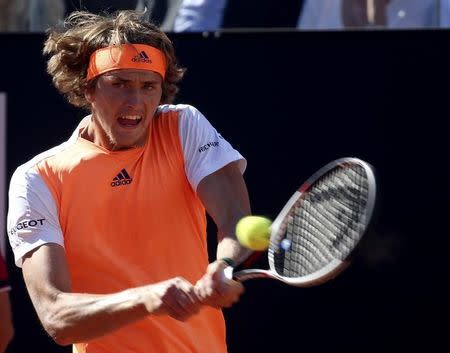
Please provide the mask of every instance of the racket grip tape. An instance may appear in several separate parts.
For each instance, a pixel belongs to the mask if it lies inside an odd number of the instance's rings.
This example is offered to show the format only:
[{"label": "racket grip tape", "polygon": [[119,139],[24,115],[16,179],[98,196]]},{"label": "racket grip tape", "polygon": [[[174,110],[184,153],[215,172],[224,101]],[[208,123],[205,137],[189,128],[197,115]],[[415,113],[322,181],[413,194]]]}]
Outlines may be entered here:
[{"label": "racket grip tape", "polygon": [[233,259],[226,257],[222,258],[219,259],[219,260],[224,262],[229,266],[233,268],[234,268],[238,265],[236,263]]}]

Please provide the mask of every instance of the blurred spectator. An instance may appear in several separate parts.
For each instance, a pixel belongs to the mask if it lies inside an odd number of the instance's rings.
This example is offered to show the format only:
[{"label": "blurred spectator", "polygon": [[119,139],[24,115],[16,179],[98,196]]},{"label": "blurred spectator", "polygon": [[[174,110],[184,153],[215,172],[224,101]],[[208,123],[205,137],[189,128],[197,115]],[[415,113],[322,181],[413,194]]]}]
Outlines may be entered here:
[{"label": "blurred spectator", "polygon": [[176,14],[173,27],[168,29],[176,32],[189,31],[213,31],[223,28],[266,28],[277,27],[294,28],[301,8],[304,0],[193,0],[182,0],[178,10]]},{"label": "blurred spectator", "polygon": [[174,21],[174,26],[173,30],[176,32],[191,31],[214,31],[221,27],[222,21],[227,0],[182,0]]},{"label": "blurred spectator", "polygon": [[94,13],[109,12],[126,9],[148,10],[150,19],[166,32],[203,31],[213,31],[223,28],[267,28],[278,27],[306,29],[384,28],[407,28],[450,27],[450,0],[243,0],[83,0],[0,0],[0,32],[42,32],[61,21],[67,15],[76,10],[86,10]]},{"label": "blurred spectator", "polygon": [[33,32],[45,32],[49,27],[54,25],[63,20],[65,13],[65,2],[62,0],[28,0],[29,2],[28,10],[29,22],[29,30]]},{"label": "blurred spectator", "polygon": [[175,18],[177,14],[183,0],[138,0],[138,3],[136,9],[141,11],[145,9],[149,12],[149,16],[152,22],[159,25],[160,29],[166,32],[173,31]]},{"label": "blurred spectator", "polygon": [[443,0],[390,0],[387,9],[387,28],[412,28],[435,27],[442,27],[441,18],[448,17],[442,7],[443,3],[449,1]]},{"label": "blurred spectator", "polygon": [[227,3],[227,0],[183,0],[179,8],[174,21],[174,26],[173,30],[176,32],[193,31],[214,31],[221,27],[225,7]]},{"label": "blurred spectator", "polygon": [[104,12],[110,13],[121,10],[130,9],[144,10],[146,8],[149,12],[152,22],[163,25],[167,22],[166,28],[169,24],[173,29],[173,23],[175,15],[182,0],[80,0],[0,0],[0,32],[44,32],[48,28],[57,24],[64,19],[64,17],[76,10],[84,10],[98,14]]},{"label": "blurred spectator", "polygon": [[0,0],[0,31],[5,32],[20,32],[28,30],[27,25],[27,18],[26,14],[28,5],[28,0]]},{"label": "blurred spectator", "polygon": [[444,27],[445,28],[450,27],[450,0],[442,0],[440,1],[439,16],[439,21],[440,27]]},{"label": "blurred spectator", "polygon": [[182,0],[111,0],[107,1],[103,0],[65,0],[66,6],[66,16],[74,11],[81,10],[85,10],[93,13],[100,14],[105,12],[112,13],[117,11],[131,9],[129,10],[148,11],[148,16],[152,22],[160,26],[163,31],[169,25],[171,30],[173,27],[173,19]]},{"label": "blurred spectator", "polygon": [[0,0],[0,32],[26,32],[30,31],[39,32],[44,31],[50,26],[57,24],[64,17],[64,0]]},{"label": "blurred spectator", "polygon": [[442,27],[448,25],[449,7],[449,0],[306,0],[302,11],[298,19],[297,28],[304,29],[342,29],[354,27],[364,28],[365,27],[371,28],[375,27],[384,28],[411,28],[434,27]]}]

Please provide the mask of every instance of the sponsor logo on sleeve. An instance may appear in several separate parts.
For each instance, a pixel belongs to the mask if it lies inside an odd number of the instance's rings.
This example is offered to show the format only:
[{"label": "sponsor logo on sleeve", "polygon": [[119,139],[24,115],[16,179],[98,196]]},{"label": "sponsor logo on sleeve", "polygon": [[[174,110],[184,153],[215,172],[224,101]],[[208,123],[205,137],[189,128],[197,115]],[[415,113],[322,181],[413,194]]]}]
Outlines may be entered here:
[{"label": "sponsor logo on sleeve", "polygon": [[198,148],[198,152],[201,153],[207,151],[209,148],[214,147],[218,147],[219,145],[219,141],[213,141],[211,142],[206,143],[208,144],[203,145]]},{"label": "sponsor logo on sleeve", "polygon": [[9,231],[9,233],[11,236],[17,233],[18,231],[30,228],[35,228],[39,226],[43,226],[44,224],[45,218],[43,218],[41,219],[29,220],[23,221],[19,223]]}]

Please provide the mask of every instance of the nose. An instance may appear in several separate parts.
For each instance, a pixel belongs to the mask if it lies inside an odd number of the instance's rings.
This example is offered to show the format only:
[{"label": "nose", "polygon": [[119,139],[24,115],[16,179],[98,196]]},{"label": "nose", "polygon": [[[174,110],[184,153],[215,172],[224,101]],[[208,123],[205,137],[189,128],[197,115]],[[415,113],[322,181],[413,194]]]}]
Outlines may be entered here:
[{"label": "nose", "polygon": [[139,89],[134,89],[134,88],[128,90],[126,96],[126,104],[128,107],[135,108],[142,106],[143,100],[142,94]]}]

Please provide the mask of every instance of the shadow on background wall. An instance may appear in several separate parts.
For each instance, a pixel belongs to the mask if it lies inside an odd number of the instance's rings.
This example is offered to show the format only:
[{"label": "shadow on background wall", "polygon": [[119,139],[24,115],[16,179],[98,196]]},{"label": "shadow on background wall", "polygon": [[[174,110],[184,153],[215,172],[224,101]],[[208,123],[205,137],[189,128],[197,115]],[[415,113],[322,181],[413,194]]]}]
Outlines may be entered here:
[{"label": "shadow on background wall", "polygon": [[[347,351],[376,352],[392,350],[405,351],[429,351],[445,343],[444,327],[436,324],[437,317],[447,318],[449,294],[448,281],[450,273],[446,250],[450,244],[446,219],[449,209],[448,135],[445,122],[448,113],[449,53],[450,31],[377,31],[260,33],[184,34],[172,35],[181,63],[188,70],[177,102],[196,105],[213,124],[248,160],[246,177],[254,212],[273,218],[301,182],[317,169],[333,159],[348,156],[361,157],[376,167],[379,185],[379,210],[362,255],[347,271],[333,281],[318,287],[303,289],[288,287],[265,279],[246,283],[246,293],[238,304],[226,311],[230,353],[251,352],[340,352]],[[0,90],[8,93],[8,113],[7,146],[8,180],[16,167],[39,152],[61,142],[69,136],[84,112],[71,107],[58,95],[45,71],[45,61],[41,54],[43,35],[0,35],[1,57]],[[71,347],[58,347],[44,334],[25,291],[20,269],[14,267],[10,252],[8,260],[13,286],[12,299],[17,333],[8,352],[69,352]],[[261,257],[256,266],[267,267],[265,259]],[[215,229],[211,224],[209,230],[212,236]],[[210,240],[211,255],[215,242]]]}]

